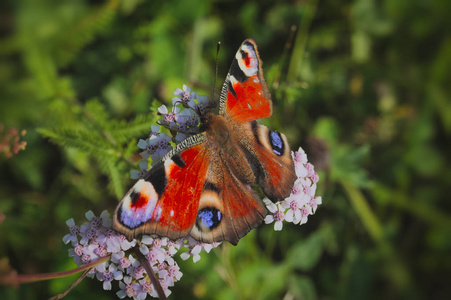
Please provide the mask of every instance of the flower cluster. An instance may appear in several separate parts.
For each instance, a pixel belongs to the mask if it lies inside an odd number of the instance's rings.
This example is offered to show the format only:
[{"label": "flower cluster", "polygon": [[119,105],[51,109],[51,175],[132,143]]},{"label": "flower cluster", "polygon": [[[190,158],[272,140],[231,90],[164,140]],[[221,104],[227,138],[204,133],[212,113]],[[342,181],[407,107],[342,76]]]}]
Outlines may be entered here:
[{"label": "flower cluster", "polygon": [[292,189],[290,196],[282,201],[275,203],[266,198],[263,200],[271,214],[268,214],[265,219],[265,223],[268,224],[275,221],[274,230],[278,231],[282,230],[283,225],[282,221],[290,222],[301,225],[307,222],[308,216],[315,213],[318,205],[322,204],[322,198],[318,196],[315,196],[316,188],[316,184],[319,179],[318,175],[314,170],[314,166],[307,161],[307,156],[302,148],[299,148],[298,151],[292,153],[297,178]]},{"label": "flower cluster", "polygon": [[69,228],[70,233],[64,236],[62,241],[66,244],[71,243],[72,247],[69,251],[69,256],[73,257],[75,264],[82,265],[90,263],[98,259],[110,255],[111,259],[92,268],[88,276],[102,281],[104,290],[112,290],[112,281],[117,281],[120,289],[116,294],[121,299],[127,297],[140,300],[144,299],[149,295],[153,297],[158,296],[154,286],[144,268],[134,254],[133,250],[139,250],[146,258],[158,278],[167,297],[172,292],[168,289],[173,286],[183,275],[178,265],[174,259],[174,255],[183,247],[189,250],[180,254],[181,258],[185,260],[192,256],[195,263],[199,260],[201,250],[208,252],[221,243],[207,244],[198,242],[189,237],[175,241],[170,240],[164,237],[149,236],[145,235],[139,240],[128,241],[124,235],[118,233],[111,228],[112,220],[108,212],[104,210],[98,218],[89,210],[86,214],[88,221],[79,226],[70,218],[66,223]]},{"label": "flower cluster", "polygon": [[[195,93],[187,86],[183,84],[183,89],[176,88],[172,95],[177,96],[172,99],[172,109],[170,110],[164,104],[158,108],[158,114],[164,117],[157,122],[162,126],[175,133],[174,140],[177,144],[191,135],[199,132],[200,118],[203,115],[209,110],[214,108],[215,104],[206,96]],[[150,157],[153,163],[157,162],[174,147],[171,144],[172,138],[164,133],[160,132],[161,127],[158,125],[152,125],[150,134],[146,140],[140,139],[137,146],[143,151],[140,154],[143,159],[139,164],[140,170],[135,170],[131,171],[130,178],[135,179],[142,178],[148,168],[148,163],[147,159]]]},{"label": "flower cluster", "polygon": [[3,124],[0,124],[0,153],[4,153],[5,158],[9,158],[17,153],[21,150],[25,149],[27,143],[24,141],[20,141],[21,137],[25,136],[26,130],[19,131],[15,128],[10,128],[4,132],[5,129]]},{"label": "flower cluster", "polygon": [[165,105],[160,106],[158,109],[159,114],[163,116],[163,119],[158,120],[159,124],[177,133],[175,137],[175,142],[178,143],[184,140],[188,136],[199,132],[200,118],[203,115],[210,109],[214,107],[213,104],[207,96],[199,95],[191,90],[188,86],[184,85],[182,90],[178,88],[172,93],[176,96],[172,100],[173,107],[170,112]]}]

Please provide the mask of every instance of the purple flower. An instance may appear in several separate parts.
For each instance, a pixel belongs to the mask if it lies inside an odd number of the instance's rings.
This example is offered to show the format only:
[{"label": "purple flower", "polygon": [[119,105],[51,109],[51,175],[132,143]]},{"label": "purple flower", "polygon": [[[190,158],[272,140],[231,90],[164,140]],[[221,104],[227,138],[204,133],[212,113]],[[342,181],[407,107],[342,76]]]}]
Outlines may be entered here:
[{"label": "purple flower", "polygon": [[117,268],[114,264],[110,264],[108,269],[103,270],[102,272],[97,272],[96,277],[99,281],[103,281],[103,289],[106,290],[111,290],[112,287],[111,282],[114,280],[122,280],[123,276],[123,273],[119,270],[117,270]]},{"label": "purple flower", "polygon": [[158,125],[151,125],[151,133],[149,134],[149,138],[151,138],[153,136],[157,136],[159,134],[160,126]]},{"label": "purple flower", "polygon": [[312,209],[309,205],[305,206],[301,209],[302,216],[300,222],[301,225],[306,223],[307,221],[308,216],[311,214],[313,214]]},{"label": "purple flower", "polygon": [[139,166],[140,170],[134,170],[130,171],[130,178],[133,179],[140,179],[145,177],[143,176],[147,173],[148,165],[148,161],[146,160],[142,160],[139,162]]},{"label": "purple flower", "polygon": [[137,283],[132,282],[132,277],[128,276],[123,277],[123,282],[121,281],[119,282],[119,286],[121,289],[118,293],[117,291],[117,296],[121,299],[125,298],[126,296],[131,298],[137,296],[140,289],[140,285]]},{"label": "purple flower", "polygon": [[101,213],[100,217],[96,217],[92,211],[88,211],[85,215],[88,220],[91,221],[91,224],[93,228],[97,229],[101,227],[101,226],[106,227],[111,227],[112,223],[112,221],[110,217],[110,215],[106,210]]},{"label": "purple flower", "polygon": [[170,123],[174,123],[176,119],[176,117],[179,113],[180,112],[180,108],[178,107],[174,107],[173,111],[171,112],[170,113],[165,105],[163,105],[159,107],[158,110],[161,115],[163,115],[163,123],[169,125]]},{"label": "purple flower", "polygon": [[203,115],[208,110],[215,107],[216,105],[216,103],[212,102],[208,97],[204,95],[200,95],[196,94],[196,98],[195,98],[198,102],[197,106],[197,110]]},{"label": "purple flower", "polygon": [[191,92],[191,90],[188,86],[184,85],[183,86],[183,90],[178,88],[175,89],[173,93],[175,95],[179,97],[173,97],[172,102],[173,106],[178,105],[176,104],[181,103],[183,106],[188,108],[193,107],[196,103],[192,100],[190,99],[195,99],[197,93]]},{"label": "purple flower", "polygon": [[172,149],[170,144],[171,138],[164,133],[160,133],[157,135],[152,136],[145,140],[140,139],[138,143],[138,148],[145,150],[140,155],[145,159],[152,158],[153,162],[157,162],[168,152]]},{"label": "purple flower", "polygon": [[78,242],[78,238],[76,237],[80,234],[80,230],[79,226],[75,225],[74,219],[72,218],[68,220],[67,219],[66,223],[69,228],[70,232],[70,233],[65,235],[63,238],[63,242],[66,244],[70,243],[68,242],[76,243]]}]

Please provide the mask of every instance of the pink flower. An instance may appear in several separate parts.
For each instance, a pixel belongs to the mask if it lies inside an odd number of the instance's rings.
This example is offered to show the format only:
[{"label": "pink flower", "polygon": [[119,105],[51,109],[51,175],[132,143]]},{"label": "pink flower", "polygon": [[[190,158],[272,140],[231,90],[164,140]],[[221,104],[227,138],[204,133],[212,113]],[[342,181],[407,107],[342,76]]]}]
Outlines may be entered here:
[{"label": "pink flower", "polygon": [[316,189],[316,184],[319,179],[318,174],[315,172],[312,164],[308,163],[306,154],[301,147],[297,152],[292,152],[292,157],[294,162],[297,178],[293,186],[290,196],[284,200],[273,204],[268,198],[263,200],[270,213],[266,216],[265,221],[266,225],[275,221],[274,228],[276,231],[281,230],[283,226],[283,221],[290,222],[294,224],[302,224],[306,223],[308,219],[308,215],[313,214],[316,210],[318,205],[321,204],[321,197],[315,197]]},{"label": "pink flower", "polygon": [[111,282],[114,280],[120,280],[123,278],[123,274],[121,271],[117,270],[116,266],[113,264],[111,264],[108,269],[103,270],[102,272],[97,272],[96,277],[99,281],[103,281],[103,289],[106,290],[111,290],[112,286],[111,287]]},{"label": "pink flower", "polygon": [[292,196],[286,199],[282,202],[282,207],[289,210],[286,211],[286,215],[285,220],[288,222],[292,222],[296,224],[301,220],[302,216],[301,210],[306,203],[308,202],[309,198],[308,196],[302,193],[303,194],[301,194],[297,196]]},{"label": "pink flower", "polygon": [[267,215],[264,220],[266,224],[269,224],[275,221],[274,228],[275,231],[279,231],[282,230],[283,225],[282,221],[285,219],[285,215],[284,210],[281,206],[282,205],[272,203],[269,199],[265,198],[263,201],[266,205],[267,209],[273,214],[269,214]]},{"label": "pink flower", "polygon": [[137,296],[140,289],[140,285],[137,283],[133,283],[132,281],[132,277],[128,276],[125,276],[122,283],[122,281],[119,282],[119,286],[121,289],[118,293],[117,291],[117,296],[121,299],[125,298],[125,296],[132,298]]},{"label": "pink flower", "polygon": [[313,213],[315,213],[318,205],[322,204],[322,197],[318,196],[319,197],[312,197],[309,202],[308,204],[312,207]]},{"label": "pink flower", "polygon": [[312,214],[312,208],[309,206],[305,206],[301,209],[302,215],[302,216],[300,220],[299,219],[300,223],[301,224],[305,224],[307,221],[308,215]]},{"label": "pink flower", "polygon": [[183,260],[187,260],[191,255],[193,257],[193,261],[196,262],[200,260],[200,253],[202,250],[208,253],[214,248],[220,245],[222,243],[213,243],[211,244],[200,242],[194,239],[190,236],[186,237],[188,238],[183,238],[176,241],[176,244],[181,245],[178,247],[184,247],[190,249],[186,252],[183,252],[180,256]]}]

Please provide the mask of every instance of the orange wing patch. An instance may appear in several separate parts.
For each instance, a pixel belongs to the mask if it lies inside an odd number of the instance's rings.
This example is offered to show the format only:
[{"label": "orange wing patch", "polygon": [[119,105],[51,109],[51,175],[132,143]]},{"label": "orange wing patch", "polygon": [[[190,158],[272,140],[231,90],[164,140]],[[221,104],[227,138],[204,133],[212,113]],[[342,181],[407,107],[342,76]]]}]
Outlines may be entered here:
[{"label": "orange wing patch", "polygon": [[266,91],[265,83],[261,81],[258,75],[256,75],[247,78],[244,82],[240,82],[231,76],[230,79],[233,89],[228,91],[227,100],[227,111],[226,115],[231,119],[239,123],[243,123],[252,120],[269,117],[272,113],[272,102],[269,95]]},{"label": "orange wing patch", "polygon": [[[208,167],[210,161],[202,138],[193,138],[185,145],[180,145],[186,149],[179,148],[150,169],[145,178],[138,181],[123,198],[118,206],[114,215],[113,228],[127,236],[130,240],[141,234],[155,234],[175,239],[188,235],[195,221],[198,209],[199,201]],[[199,143],[191,147],[191,143]]]},{"label": "orange wing patch", "polygon": [[196,146],[183,151],[180,155],[182,159],[186,164],[185,166],[178,165],[172,160],[165,161],[165,167],[168,180],[168,184],[164,193],[157,203],[152,219],[152,223],[146,231],[151,229],[152,232],[162,236],[167,236],[174,239],[188,235],[194,223],[197,214],[199,201],[208,167],[209,161],[206,151],[202,146]]}]

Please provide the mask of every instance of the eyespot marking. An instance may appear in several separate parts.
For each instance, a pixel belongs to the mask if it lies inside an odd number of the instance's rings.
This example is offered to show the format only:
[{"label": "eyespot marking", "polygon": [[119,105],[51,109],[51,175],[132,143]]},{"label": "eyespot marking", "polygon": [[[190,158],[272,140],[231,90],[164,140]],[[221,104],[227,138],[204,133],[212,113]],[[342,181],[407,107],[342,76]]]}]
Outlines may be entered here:
[{"label": "eyespot marking", "polygon": [[269,131],[269,135],[268,135],[270,142],[272,148],[274,153],[279,156],[281,156],[284,152],[284,143],[281,136],[279,132],[277,132]]},{"label": "eyespot marking", "polygon": [[196,227],[202,232],[206,232],[210,231],[215,228],[219,225],[222,219],[222,213],[217,209],[213,207],[205,207],[199,211],[196,220]]},{"label": "eyespot marking", "polygon": [[140,179],[132,189],[130,193],[125,196],[118,212],[117,216],[121,224],[129,228],[135,228],[151,219],[155,206],[158,200],[158,195],[154,187],[150,182]]}]

